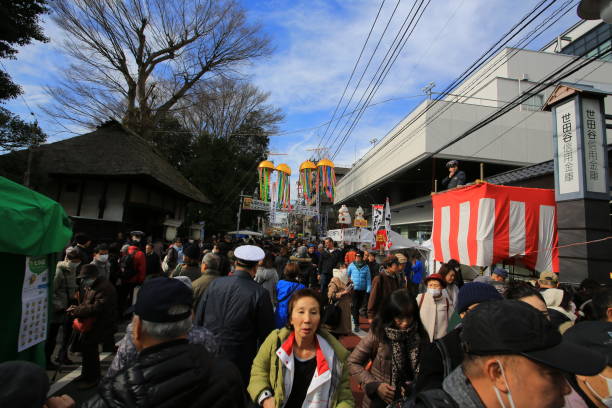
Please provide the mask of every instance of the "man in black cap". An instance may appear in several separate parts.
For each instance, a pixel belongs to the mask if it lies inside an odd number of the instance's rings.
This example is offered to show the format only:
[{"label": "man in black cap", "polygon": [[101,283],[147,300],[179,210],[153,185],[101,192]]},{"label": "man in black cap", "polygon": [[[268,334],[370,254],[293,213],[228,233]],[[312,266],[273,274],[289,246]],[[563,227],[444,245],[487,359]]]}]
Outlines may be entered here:
[{"label": "man in black cap", "polygon": [[466,184],[466,175],[464,171],[459,170],[459,162],[456,160],[452,160],[448,162],[447,161],[446,166],[449,171],[449,175],[442,180],[442,186],[446,189],[450,189]]},{"label": "man in black cap", "polygon": [[201,277],[201,272],[199,262],[200,254],[200,250],[198,246],[194,244],[192,244],[186,248],[183,253],[183,263],[178,265],[172,273],[171,277],[184,276],[188,277],[192,282]]},{"label": "man in black cap", "polygon": [[249,245],[244,245],[237,248],[234,252],[236,259],[234,275],[215,279],[204,293],[198,304],[196,313],[195,324],[206,327],[217,336],[220,344],[220,356],[236,364],[241,373],[244,383],[248,384],[252,362],[257,352],[258,345],[262,344],[265,339],[275,326],[273,309],[269,294],[265,289],[253,280],[257,270],[258,262],[266,256],[264,252],[260,247]]},{"label": "man in black cap", "polygon": [[112,377],[103,379],[98,390],[98,394],[85,404],[84,408],[125,407],[243,407],[245,403],[243,387],[238,371],[234,365],[226,361],[213,358],[202,344],[189,344],[187,337],[192,325],[192,291],[183,283],[176,279],[158,277],[146,281],[141,288],[134,309],[134,316],[132,322],[132,339],[139,353],[135,363],[121,370]]},{"label": "man in black cap", "polygon": [[573,373],[581,375],[594,375],[602,371],[606,364],[606,357],[589,349],[562,341],[561,335],[543,314],[524,302],[513,300],[483,303],[469,312],[464,320],[464,327],[460,335],[465,355],[462,365],[458,367],[444,380],[442,390],[429,390],[417,395],[416,407],[518,408],[523,407],[560,408],[565,405],[564,396],[570,393],[571,389],[565,379],[564,373]]}]

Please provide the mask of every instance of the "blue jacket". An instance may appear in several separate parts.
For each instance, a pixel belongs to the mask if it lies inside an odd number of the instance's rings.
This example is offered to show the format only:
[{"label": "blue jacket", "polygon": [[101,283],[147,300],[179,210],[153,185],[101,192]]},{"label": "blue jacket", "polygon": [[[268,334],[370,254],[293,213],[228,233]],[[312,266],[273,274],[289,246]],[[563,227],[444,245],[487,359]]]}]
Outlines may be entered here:
[{"label": "blue jacket", "polygon": [[349,279],[350,278],[354,285],[354,289],[362,291],[364,290],[369,293],[371,289],[371,275],[368,264],[364,263],[360,268],[354,262],[349,265],[348,270]]},{"label": "blue jacket", "polygon": [[424,271],[422,262],[418,259],[414,265],[412,265],[412,282],[415,284],[420,284],[423,278],[423,273]]},{"label": "blue jacket", "polygon": [[299,283],[285,280],[280,280],[277,284],[276,288],[277,298],[278,303],[275,312],[275,328],[281,328],[285,326],[287,322],[288,316],[288,304],[292,294],[296,291],[305,288],[304,285]]}]

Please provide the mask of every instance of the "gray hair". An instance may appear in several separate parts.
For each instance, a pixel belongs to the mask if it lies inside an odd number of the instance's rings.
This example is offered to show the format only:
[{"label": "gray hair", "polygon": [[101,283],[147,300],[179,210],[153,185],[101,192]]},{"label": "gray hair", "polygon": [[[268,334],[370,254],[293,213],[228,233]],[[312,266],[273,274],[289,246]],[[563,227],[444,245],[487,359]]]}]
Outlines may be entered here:
[{"label": "gray hair", "polygon": [[[187,334],[190,330],[192,326],[191,316],[185,319],[175,322],[166,322],[162,323],[158,322],[150,322],[145,320],[141,320],[142,324],[142,332],[149,336],[159,340],[171,340]],[[168,315],[177,315],[182,314],[190,310],[190,307],[186,305],[174,305],[168,311]]]},{"label": "gray hair", "polygon": [[207,265],[207,269],[218,270],[220,266],[221,259],[218,255],[211,253],[207,253],[203,258],[201,263]]}]

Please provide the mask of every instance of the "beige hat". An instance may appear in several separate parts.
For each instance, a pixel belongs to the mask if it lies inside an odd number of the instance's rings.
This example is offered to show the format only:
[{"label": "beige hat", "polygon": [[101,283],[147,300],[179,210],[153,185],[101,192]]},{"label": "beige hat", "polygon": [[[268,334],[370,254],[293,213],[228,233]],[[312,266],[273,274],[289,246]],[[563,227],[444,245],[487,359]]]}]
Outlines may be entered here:
[{"label": "beige hat", "polygon": [[541,272],[539,277],[539,281],[545,283],[556,283],[558,282],[558,278],[557,274],[551,271],[545,271]]},{"label": "beige hat", "polygon": [[408,260],[406,256],[401,253],[396,253],[395,256],[401,264],[403,264],[407,263]]}]

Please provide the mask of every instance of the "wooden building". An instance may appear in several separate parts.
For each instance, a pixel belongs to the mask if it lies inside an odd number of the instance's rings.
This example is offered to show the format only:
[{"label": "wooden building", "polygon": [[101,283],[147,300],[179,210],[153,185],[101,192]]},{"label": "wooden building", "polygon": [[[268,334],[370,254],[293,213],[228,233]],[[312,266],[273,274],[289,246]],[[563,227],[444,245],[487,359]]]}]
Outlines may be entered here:
[{"label": "wooden building", "polygon": [[187,205],[191,202],[211,203],[206,197],[142,138],[126,130],[116,122],[109,122],[93,132],[38,147],[30,153],[26,150],[14,152],[0,156],[0,175],[22,184],[30,161],[29,187],[59,202],[73,221],[75,231],[88,233],[100,239],[112,239],[118,231],[141,230],[156,238],[174,239],[177,229],[184,222]]}]

